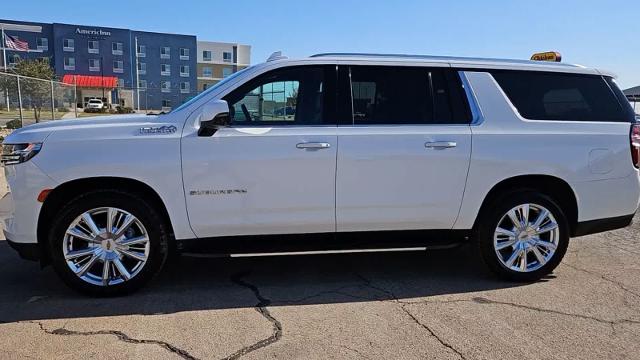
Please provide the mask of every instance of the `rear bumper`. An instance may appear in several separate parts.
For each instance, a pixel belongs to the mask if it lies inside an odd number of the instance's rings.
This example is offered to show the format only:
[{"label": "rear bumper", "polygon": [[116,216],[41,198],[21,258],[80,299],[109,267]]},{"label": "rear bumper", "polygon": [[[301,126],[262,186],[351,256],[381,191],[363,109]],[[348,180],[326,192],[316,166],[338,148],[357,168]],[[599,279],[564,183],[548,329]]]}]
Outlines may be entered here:
[{"label": "rear bumper", "polygon": [[17,252],[21,258],[32,261],[39,261],[42,257],[41,250],[39,244],[35,243],[17,243],[10,240],[7,236],[8,235],[5,230],[5,236],[10,247],[17,251]]},{"label": "rear bumper", "polygon": [[630,215],[620,216],[616,217],[593,220],[580,222],[577,223],[572,235],[572,237],[576,237],[588,235],[623,228],[628,226],[632,223],[635,213]]}]

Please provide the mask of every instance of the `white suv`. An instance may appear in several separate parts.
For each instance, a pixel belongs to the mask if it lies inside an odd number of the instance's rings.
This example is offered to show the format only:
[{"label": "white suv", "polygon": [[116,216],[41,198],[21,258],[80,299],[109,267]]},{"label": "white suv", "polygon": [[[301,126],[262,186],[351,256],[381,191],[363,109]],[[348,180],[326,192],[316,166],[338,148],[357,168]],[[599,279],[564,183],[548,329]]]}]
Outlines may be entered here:
[{"label": "white suv", "polygon": [[104,106],[102,100],[94,98],[89,100],[86,105],[86,109],[90,109],[99,110],[103,108]]},{"label": "white suv", "polygon": [[12,216],[5,220],[6,239],[23,256],[50,264],[70,287],[103,296],[135,290],[159,272],[170,251],[268,252],[322,249],[441,247],[470,241],[489,268],[502,277],[519,281],[535,280],[553,271],[566,252],[569,238],[629,225],[640,202],[640,130],[632,110],[610,74],[598,70],[558,63],[415,56],[325,54],[299,60],[277,57],[232,75],[168,114],[107,117],[36,124],[13,132],[4,142],[3,159],[14,208]]}]

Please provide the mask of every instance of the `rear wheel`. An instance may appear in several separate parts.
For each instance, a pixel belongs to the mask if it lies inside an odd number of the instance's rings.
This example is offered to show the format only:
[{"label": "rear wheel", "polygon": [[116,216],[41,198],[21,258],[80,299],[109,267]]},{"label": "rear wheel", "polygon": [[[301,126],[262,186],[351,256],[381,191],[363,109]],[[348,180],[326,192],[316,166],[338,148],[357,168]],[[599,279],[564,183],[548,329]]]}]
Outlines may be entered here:
[{"label": "rear wheel", "polygon": [[534,281],[552,272],[559,264],[567,250],[569,239],[569,228],[567,219],[561,208],[550,197],[535,191],[510,192],[495,200],[486,211],[478,227],[478,245],[483,260],[492,271],[503,278],[516,281]]},{"label": "rear wheel", "polygon": [[49,249],[54,268],[66,284],[79,291],[93,295],[104,296],[122,294],[137,290],[158,273],[166,260],[168,252],[168,240],[166,226],[155,209],[143,199],[134,194],[112,190],[103,190],[86,193],[74,199],[62,209],[54,220],[49,236]]}]

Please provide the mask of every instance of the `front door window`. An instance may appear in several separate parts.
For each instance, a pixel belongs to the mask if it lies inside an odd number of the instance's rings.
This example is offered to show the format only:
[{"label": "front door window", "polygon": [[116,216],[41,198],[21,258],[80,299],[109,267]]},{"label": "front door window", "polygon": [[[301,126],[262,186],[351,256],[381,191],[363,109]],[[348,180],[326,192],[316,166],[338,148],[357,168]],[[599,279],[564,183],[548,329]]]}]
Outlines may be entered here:
[{"label": "front door window", "polygon": [[324,94],[323,90],[324,72],[323,67],[298,67],[270,72],[243,86],[226,97],[229,104],[233,124],[250,125],[315,125],[323,123],[323,108]]}]

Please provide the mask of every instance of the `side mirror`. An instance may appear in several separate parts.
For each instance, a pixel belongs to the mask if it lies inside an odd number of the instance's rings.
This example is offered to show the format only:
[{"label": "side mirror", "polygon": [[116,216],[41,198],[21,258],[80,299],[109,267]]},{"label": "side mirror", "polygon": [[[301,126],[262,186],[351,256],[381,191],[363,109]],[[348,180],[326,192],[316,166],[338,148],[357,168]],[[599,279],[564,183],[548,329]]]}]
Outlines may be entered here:
[{"label": "side mirror", "polygon": [[230,124],[229,108],[227,102],[223,100],[215,100],[208,103],[203,106],[200,115],[198,136],[208,137],[214,135],[217,130]]}]

